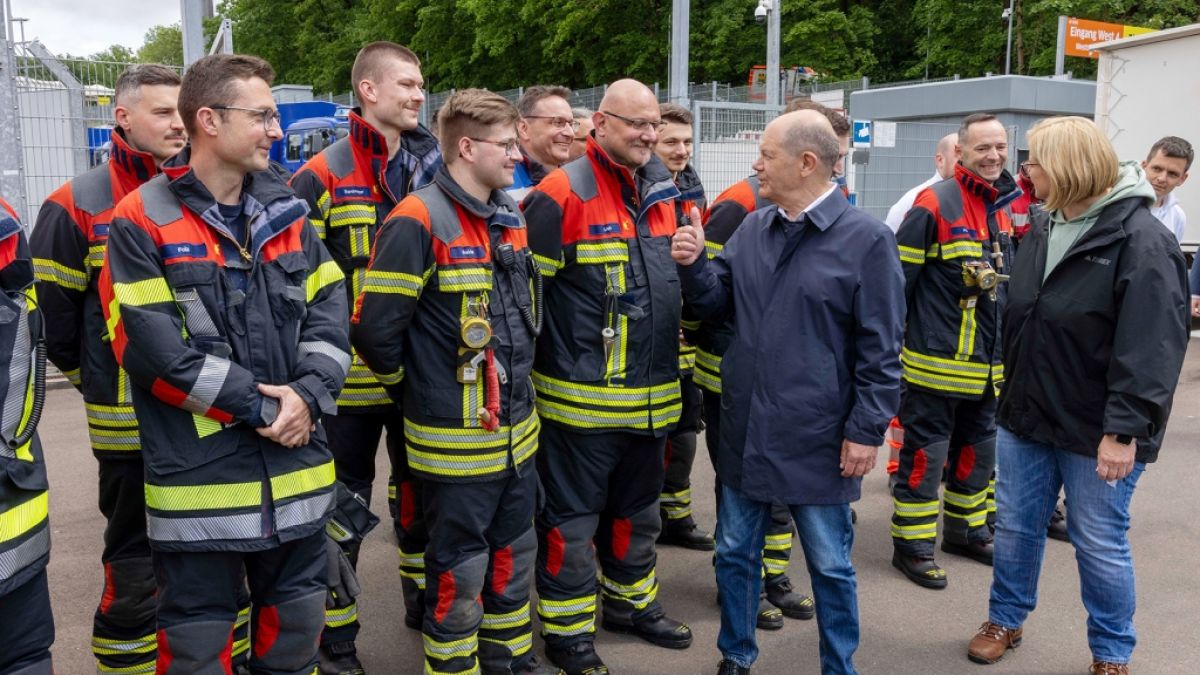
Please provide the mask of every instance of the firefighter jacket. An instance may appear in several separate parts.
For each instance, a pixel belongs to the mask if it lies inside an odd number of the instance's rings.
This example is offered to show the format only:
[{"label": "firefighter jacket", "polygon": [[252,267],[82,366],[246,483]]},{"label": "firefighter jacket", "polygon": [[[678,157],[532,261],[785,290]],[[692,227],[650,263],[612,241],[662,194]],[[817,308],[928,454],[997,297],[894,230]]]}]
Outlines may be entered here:
[{"label": "firefighter jacket", "polygon": [[[539,426],[530,379],[534,353],[533,323],[535,311],[531,286],[536,269],[527,243],[525,225],[515,202],[502,191],[494,191],[486,205],[466,193],[443,167],[430,185],[409,195],[390,215],[382,229],[351,324],[353,343],[396,401],[403,401],[408,467],[424,478],[446,482],[489,481],[531,459],[536,451]],[[499,428],[489,432],[480,422],[479,411],[487,406],[486,373],[481,350],[468,348],[461,336],[469,317],[484,318],[491,327],[494,362],[499,378]],[[469,368],[473,377],[459,377]]]},{"label": "firefighter jacket", "polygon": [[48,524],[48,486],[42,449],[36,433],[13,449],[11,442],[24,435],[29,424],[35,398],[33,377],[34,345],[40,338],[43,319],[39,314],[30,250],[14,211],[8,203],[0,199],[0,345],[0,400],[4,404],[0,416],[0,597],[19,587],[44,569],[49,559],[50,535]]},{"label": "firefighter jacket", "polygon": [[123,197],[159,172],[152,155],[131,149],[119,128],[112,134],[112,153],[109,161],[67,182],[49,195],[40,209],[30,243],[33,253],[43,315],[46,319],[48,357],[83,394],[91,446],[97,457],[108,459],[137,458],[140,447],[128,376],[114,359],[96,286],[102,265],[113,210]]},{"label": "firefighter jacket", "polygon": [[[361,291],[377,232],[395,205],[412,191],[429,183],[442,161],[436,138],[424,126],[403,133],[397,154],[389,161],[386,139],[354,110],[350,114],[350,133],[307,162],[290,181],[293,191],[308,203],[313,224],[330,253],[348,279],[346,290],[350,308]],[[338,414],[379,412],[392,406],[387,394],[356,354],[338,402]],[[402,189],[389,185],[386,176],[390,165],[396,162],[404,163],[406,180]]]},{"label": "firefighter jacket", "polygon": [[[993,186],[959,163],[953,179],[944,180],[921,191],[895,235],[906,280],[907,326],[902,354],[903,378],[907,385],[957,398],[980,399],[990,385],[997,394],[1004,379],[1001,342],[1001,321],[1008,285],[1001,281],[992,295],[982,289],[975,273],[985,270],[1007,273],[1014,254],[1011,221],[1005,207],[1022,193],[1006,170]],[[991,255],[998,249],[1003,255],[1002,260]]]},{"label": "firefighter jacket", "polygon": [[547,175],[549,171],[546,166],[528,156],[522,151],[522,161],[517,163],[514,169],[513,184],[504,189],[512,199],[519,202]]},{"label": "firefighter jacket", "polygon": [[307,445],[288,449],[258,435],[255,430],[272,422],[276,401],[259,394],[257,384],[290,385],[307,404],[314,421],[335,410],[334,400],[350,365],[344,277],[307,222],[308,209],[276,174],[266,171],[247,175],[241,198],[247,236],[244,244],[234,237],[220,216],[215,200],[187,165],[189,149],[164,164],[165,175],[151,180],[121,202],[115,212],[99,288],[116,358],[130,375],[143,445],[148,536],[157,550],[263,550],[319,531],[334,500],[334,465],[319,423]]},{"label": "firefighter jacket", "polygon": [[[680,195],[675,201],[676,223],[682,223],[685,216],[688,217],[694,206],[702,215],[706,207],[706,198],[703,186],[695,169],[689,164],[674,177],[675,186],[680,190]],[[685,338],[691,332],[699,329],[701,322],[685,303],[682,311],[681,330],[679,344],[679,368],[682,375],[692,374],[695,366],[697,349],[695,343]]]},{"label": "firefighter jacket", "polygon": [[[757,176],[751,176],[731,186],[717,196],[703,215],[706,255],[710,259],[715,258],[748,214],[771,203],[759,197]],[[733,323],[727,320],[704,320],[697,325],[685,326],[685,338],[697,346],[694,380],[697,385],[711,394],[720,395],[722,390],[720,370],[722,358],[733,339]]]},{"label": "firefighter jacket", "polygon": [[546,285],[546,322],[538,341],[533,378],[541,419],[583,431],[623,430],[663,436],[681,415],[678,336],[682,305],[678,276],[668,248],[676,227],[674,200],[680,195],[663,163],[655,157],[634,173],[614,162],[591,137],[585,155],[550,173],[523,202],[531,247],[544,272],[554,277]]}]

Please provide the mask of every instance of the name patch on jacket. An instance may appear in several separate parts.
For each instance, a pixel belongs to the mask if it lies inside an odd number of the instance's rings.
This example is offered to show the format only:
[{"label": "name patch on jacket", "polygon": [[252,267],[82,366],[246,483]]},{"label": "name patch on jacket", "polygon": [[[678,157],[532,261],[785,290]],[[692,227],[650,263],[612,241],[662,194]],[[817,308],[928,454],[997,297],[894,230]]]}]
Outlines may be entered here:
[{"label": "name patch on jacket", "polygon": [[621,231],[620,223],[613,222],[612,223],[594,224],[589,225],[588,228],[589,235],[594,236],[598,236],[610,234],[619,234]]},{"label": "name patch on jacket", "polygon": [[455,247],[450,247],[449,254],[452,259],[479,259],[485,257],[486,253],[483,247],[475,246],[457,246]]},{"label": "name patch on jacket", "polygon": [[970,228],[964,227],[958,226],[960,227],[950,227],[950,235],[953,237],[971,237],[974,231]]},{"label": "name patch on jacket", "polygon": [[373,198],[373,192],[371,188],[367,186],[344,186],[335,188],[335,197],[340,199],[353,198]]},{"label": "name patch on jacket", "polygon": [[161,256],[165,262],[170,260],[182,258],[191,258],[202,259],[207,257],[207,249],[205,244],[201,243],[176,243],[172,244],[164,244],[158,248]]},{"label": "name patch on jacket", "polygon": [[106,238],[109,233],[109,223],[93,223],[92,230],[93,239],[97,240]]}]

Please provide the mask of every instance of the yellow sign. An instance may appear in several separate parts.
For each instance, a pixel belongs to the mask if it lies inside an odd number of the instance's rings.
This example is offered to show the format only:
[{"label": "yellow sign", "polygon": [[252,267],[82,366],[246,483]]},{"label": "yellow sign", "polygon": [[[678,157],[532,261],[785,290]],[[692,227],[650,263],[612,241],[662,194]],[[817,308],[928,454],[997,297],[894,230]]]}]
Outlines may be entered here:
[{"label": "yellow sign", "polygon": [[1067,32],[1064,47],[1064,55],[1098,59],[1099,53],[1089,48],[1097,44],[1157,30],[1150,28],[1131,26],[1067,17]]}]

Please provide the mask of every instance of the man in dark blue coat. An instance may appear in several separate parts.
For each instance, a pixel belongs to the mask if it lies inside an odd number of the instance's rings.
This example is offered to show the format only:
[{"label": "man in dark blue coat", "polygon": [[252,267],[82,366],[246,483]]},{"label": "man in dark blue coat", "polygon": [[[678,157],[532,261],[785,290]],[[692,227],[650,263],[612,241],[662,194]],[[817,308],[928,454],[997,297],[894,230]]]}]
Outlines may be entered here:
[{"label": "man in dark blue coat", "polygon": [[734,318],[735,337],[721,365],[722,387],[721,439],[717,465],[723,483],[717,534],[717,582],[721,591],[720,674],[746,674],[758,654],[753,629],[761,584],[761,543],[773,503],[787,504],[797,527],[814,589],[823,673],[856,673],[851,659],[859,641],[856,576],[850,557],[853,535],[849,503],[860,498],[861,477],[872,470],[887,424],[899,408],[900,357],[904,315],[904,283],[892,233],[883,223],[853,208],[830,180],[839,144],[827,119],[815,111],[800,111],[781,116],[766,127],[755,166],[761,194],[775,204],[751,213],[716,258],[706,262],[702,230],[694,226],[680,228],[671,246],[687,300],[705,318]]}]

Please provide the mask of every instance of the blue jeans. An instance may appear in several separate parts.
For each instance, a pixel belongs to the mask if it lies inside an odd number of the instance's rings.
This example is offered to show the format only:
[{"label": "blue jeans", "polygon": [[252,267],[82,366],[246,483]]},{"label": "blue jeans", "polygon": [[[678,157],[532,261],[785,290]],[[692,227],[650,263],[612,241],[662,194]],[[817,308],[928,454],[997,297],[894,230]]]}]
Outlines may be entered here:
[{"label": "blue jeans", "polygon": [[[849,504],[830,505],[793,505],[788,507],[797,528],[811,579],[820,639],[819,646],[822,674],[856,675],[852,660],[859,641],[859,624],[856,575],[850,556],[854,536]],[[733,488],[722,485],[716,536],[716,574],[721,603],[721,626],[717,645],[724,658],[749,668],[758,657],[755,630],[762,583],[762,541],[771,521],[771,503],[755,501]]]},{"label": "blue jeans", "polygon": [[1038,580],[1043,560],[1047,524],[1056,505],[1059,489],[1063,487],[1069,512],[1067,520],[1068,534],[1075,548],[1083,603],[1088,613],[1088,642],[1094,660],[1128,664],[1136,642],[1133,620],[1135,608],[1135,584],[1133,564],[1127,534],[1130,523],[1129,506],[1137,482],[1146,465],[1139,462],[1128,476],[1110,485],[1096,476],[1096,459],[1020,438],[1001,427],[998,433],[997,507],[993,575],[989,607],[989,621],[1012,630],[1020,626],[1036,605]]}]

